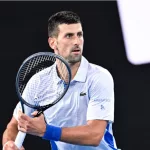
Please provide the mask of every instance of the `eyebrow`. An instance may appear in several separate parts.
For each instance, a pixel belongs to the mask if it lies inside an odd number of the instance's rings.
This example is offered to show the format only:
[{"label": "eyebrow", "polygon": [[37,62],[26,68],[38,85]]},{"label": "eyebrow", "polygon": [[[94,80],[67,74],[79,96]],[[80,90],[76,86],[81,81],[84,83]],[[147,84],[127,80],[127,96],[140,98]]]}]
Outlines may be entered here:
[{"label": "eyebrow", "polygon": [[[71,34],[69,35],[74,35],[76,33],[68,32],[64,34],[66,35]],[[79,31],[78,33],[77,31],[77,34],[82,33],[83,35],[83,31]]]}]

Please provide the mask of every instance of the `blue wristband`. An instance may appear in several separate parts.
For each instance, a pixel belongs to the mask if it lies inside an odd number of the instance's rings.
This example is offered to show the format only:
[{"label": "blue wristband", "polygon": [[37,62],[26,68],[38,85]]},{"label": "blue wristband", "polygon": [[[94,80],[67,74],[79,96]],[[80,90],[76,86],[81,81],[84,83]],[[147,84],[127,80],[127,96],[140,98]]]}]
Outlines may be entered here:
[{"label": "blue wristband", "polygon": [[43,139],[50,140],[59,141],[61,137],[62,128],[58,127],[57,127],[50,125],[47,124],[46,126],[46,130],[44,136],[42,137]]}]

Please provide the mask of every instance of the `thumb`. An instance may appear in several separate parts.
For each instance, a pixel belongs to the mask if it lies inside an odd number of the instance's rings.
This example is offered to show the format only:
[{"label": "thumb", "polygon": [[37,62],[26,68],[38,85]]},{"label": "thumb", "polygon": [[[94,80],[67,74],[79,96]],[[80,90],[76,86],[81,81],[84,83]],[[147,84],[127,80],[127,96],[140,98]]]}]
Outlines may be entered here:
[{"label": "thumb", "polygon": [[34,111],[34,112],[30,114],[34,117],[38,117],[42,115],[43,113],[43,111]]}]

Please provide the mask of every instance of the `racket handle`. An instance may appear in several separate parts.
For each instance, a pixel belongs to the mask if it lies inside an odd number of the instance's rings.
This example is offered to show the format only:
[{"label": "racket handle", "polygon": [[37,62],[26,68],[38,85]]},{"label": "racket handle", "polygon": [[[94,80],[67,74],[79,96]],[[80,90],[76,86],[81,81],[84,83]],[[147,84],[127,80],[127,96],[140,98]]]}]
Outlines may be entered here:
[{"label": "racket handle", "polygon": [[21,131],[19,131],[15,140],[15,144],[18,148],[19,149],[20,149],[24,141],[26,135],[27,134]]}]

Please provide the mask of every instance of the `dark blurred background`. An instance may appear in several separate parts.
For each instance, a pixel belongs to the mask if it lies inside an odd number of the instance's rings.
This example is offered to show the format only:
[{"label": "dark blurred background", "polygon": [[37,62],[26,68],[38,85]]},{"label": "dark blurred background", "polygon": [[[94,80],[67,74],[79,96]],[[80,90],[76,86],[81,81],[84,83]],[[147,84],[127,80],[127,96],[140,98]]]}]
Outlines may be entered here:
[{"label": "dark blurred background", "polygon": [[[0,5],[0,68],[1,72],[0,74],[1,84],[0,88],[1,94],[1,106],[0,113],[1,117],[0,132],[1,138],[7,124],[11,118],[13,110],[18,100],[15,90],[15,78],[19,67],[24,59],[35,52],[44,51],[51,51],[48,45],[47,26],[48,18],[55,12],[63,10],[70,10],[78,13],[82,20],[85,40],[84,51],[83,55],[91,62],[102,66],[109,70],[114,78],[115,88],[115,121],[113,125],[113,129],[117,144],[122,150],[147,150],[150,145],[150,136],[149,131],[150,127],[149,114],[149,98],[150,76],[150,64],[135,66],[129,63],[126,57],[125,49],[123,39],[117,5],[116,1],[111,1],[79,2],[80,1],[72,2],[67,1],[65,2],[51,2],[53,1],[37,2],[2,2],[1,0]],[[40,149],[48,150],[50,149],[49,142],[43,140],[38,137],[35,137],[28,135],[25,140],[24,147],[25,145],[26,150],[42,150]]]}]

